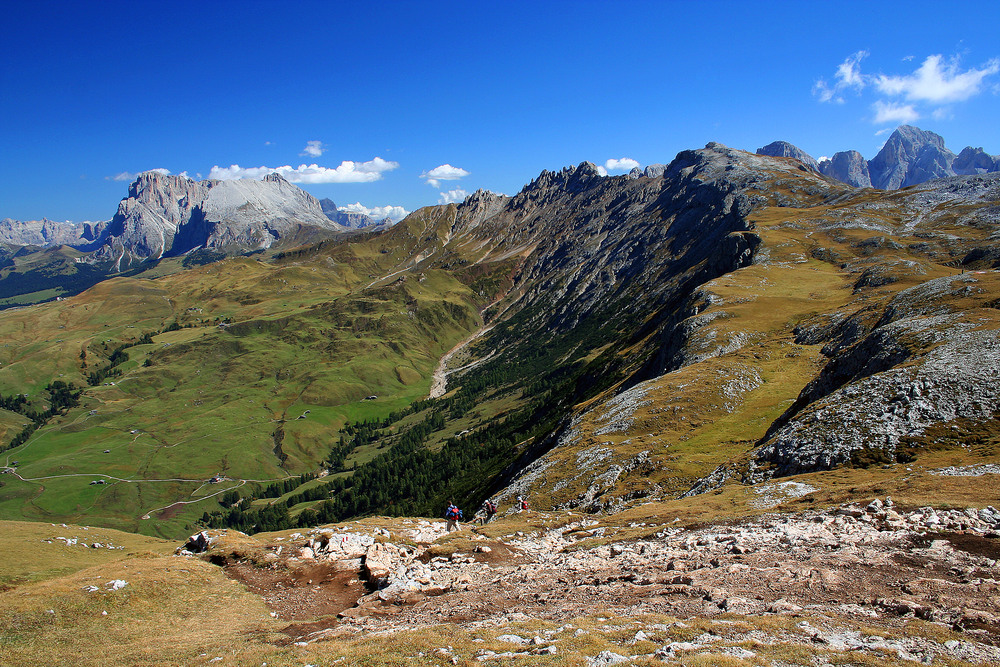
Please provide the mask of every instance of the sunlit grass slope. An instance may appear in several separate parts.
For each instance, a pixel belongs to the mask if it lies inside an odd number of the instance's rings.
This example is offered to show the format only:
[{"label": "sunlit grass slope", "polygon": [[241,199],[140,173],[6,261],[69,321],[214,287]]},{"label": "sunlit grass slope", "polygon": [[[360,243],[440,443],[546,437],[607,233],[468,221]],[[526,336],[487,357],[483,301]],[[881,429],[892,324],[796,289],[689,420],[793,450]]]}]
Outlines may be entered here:
[{"label": "sunlit grass slope", "polygon": [[[0,313],[0,394],[26,393],[40,398],[44,386],[57,379],[85,387],[88,373],[108,367],[113,352],[124,345],[128,357],[99,386],[87,387],[78,407],[49,422],[20,447],[3,453],[3,461],[18,461],[17,473],[0,490],[0,516],[48,521],[79,521],[175,537],[182,535],[206,511],[217,509],[220,493],[250,482],[264,483],[320,469],[344,422],[385,415],[427,395],[431,374],[442,354],[481,325],[477,307],[483,300],[465,284],[425,261],[441,244],[433,230],[441,220],[416,217],[387,234],[348,242],[332,242],[270,260],[236,258],[153,279],[115,278],[65,301]],[[13,435],[22,423],[20,414],[4,413],[0,426]],[[150,343],[139,338],[153,332]]]}]

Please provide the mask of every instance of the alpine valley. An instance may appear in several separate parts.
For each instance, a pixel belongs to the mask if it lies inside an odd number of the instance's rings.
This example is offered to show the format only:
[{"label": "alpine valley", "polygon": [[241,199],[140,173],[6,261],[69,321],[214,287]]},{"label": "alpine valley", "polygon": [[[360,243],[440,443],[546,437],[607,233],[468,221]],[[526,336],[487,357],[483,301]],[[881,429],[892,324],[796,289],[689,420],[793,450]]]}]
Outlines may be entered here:
[{"label": "alpine valley", "polygon": [[[261,181],[198,181],[150,172],[139,175],[110,221],[76,226],[42,222],[0,221],[0,427],[0,502],[5,560],[0,577],[0,649],[14,665],[66,660],[78,664],[488,664],[643,665],[998,664],[1000,656],[1000,301],[1000,159],[974,147],[953,154],[936,134],[903,125],[871,161],[850,150],[819,162],[786,141],[750,153],[713,143],[626,176],[604,176],[590,163],[541,174],[513,197],[479,190],[461,203],[422,208],[393,225],[342,213],[274,174]],[[489,497],[501,506],[493,522],[449,534],[438,517],[450,500],[470,515]],[[532,510],[514,511],[519,496]]]}]

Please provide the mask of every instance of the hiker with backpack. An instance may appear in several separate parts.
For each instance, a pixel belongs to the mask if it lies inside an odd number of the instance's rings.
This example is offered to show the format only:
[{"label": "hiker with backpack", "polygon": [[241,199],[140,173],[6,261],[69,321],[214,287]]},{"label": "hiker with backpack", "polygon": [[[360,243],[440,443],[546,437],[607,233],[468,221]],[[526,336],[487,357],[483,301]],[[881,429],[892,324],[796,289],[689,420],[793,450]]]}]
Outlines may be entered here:
[{"label": "hiker with backpack", "polygon": [[453,503],[449,503],[445,513],[445,518],[447,522],[446,528],[448,532],[455,530],[460,530],[459,521],[462,517],[462,511]]},{"label": "hiker with backpack", "polygon": [[481,518],[481,525],[484,525],[490,521],[496,513],[497,507],[495,503],[488,498],[484,503],[481,510],[482,513]]},{"label": "hiker with backpack", "polygon": [[524,512],[529,510],[528,501],[522,496],[518,496],[517,503],[518,513]]}]

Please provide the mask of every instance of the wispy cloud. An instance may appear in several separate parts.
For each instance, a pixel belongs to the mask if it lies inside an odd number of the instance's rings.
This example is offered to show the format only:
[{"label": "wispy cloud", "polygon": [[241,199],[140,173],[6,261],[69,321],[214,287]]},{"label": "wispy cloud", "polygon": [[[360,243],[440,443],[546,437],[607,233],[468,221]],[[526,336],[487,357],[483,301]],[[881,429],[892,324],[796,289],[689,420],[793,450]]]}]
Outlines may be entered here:
[{"label": "wispy cloud", "polygon": [[440,181],[447,181],[458,180],[471,174],[466,170],[458,167],[454,167],[449,164],[444,164],[424,172],[420,176],[420,178],[426,179],[427,183],[433,187],[440,188]]},{"label": "wispy cloud", "polygon": [[868,51],[861,50],[847,57],[837,68],[834,79],[834,83],[830,85],[825,79],[818,80],[813,86],[813,94],[822,102],[845,103],[844,97],[839,93],[845,90],[853,88],[859,91],[865,87],[866,81],[860,70],[860,62],[869,55]]},{"label": "wispy cloud", "polygon": [[387,218],[396,223],[410,213],[400,206],[393,206],[391,205],[379,207],[378,206],[370,208],[359,203],[338,207],[338,210],[349,213],[359,213],[367,215],[377,221],[380,221]]},{"label": "wispy cloud", "polygon": [[[168,175],[171,173],[168,169],[162,168],[156,168],[135,173],[124,171],[112,176],[106,176],[104,180],[108,180],[120,182],[124,181],[131,182],[135,180],[140,174],[148,172],[156,172],[164,175]],[[182,175],[186,176],[186,172]]]},{"label": "wispy cloud", "polygon": [[299,155],[303,156],[320,157],[326,150],[322,142],[317,140],[311,140],[313,141],[308,141],[304,149]]},{"label": "wispy cloud", "polygon": [[468,194],[464,189],[455,189],[445,192],[441,192],[438,199],[438,203],[441,204],[457,203],[465,200]]},{"label": "wispy cloud", "polygon": [[[820,102],[845,104],[844,90],[853,90],[858,94],[868,90],[872,91],[880,98],[871,103],[873,123],[911,123],[929,114],[938,120],[954,117],[953,108],[939,106],[950,105],[969,100],[987,90],[994,89],[987,80],[1000,73],[1000,59],[994,57],[979,67],[963,69],[958,55],[947,60],[942,54],[928,55],[914,71],[904,74],[866,74],[861,71],[860,62],[870,54],[866,51],[859,51],[847,57],[838,67],[832,84],[823,79],[818,80],[813,88],[813,94]],[[907,56],[902,62],[912,61],[914,56]]]},{"label": "wispy cloud", "polygon": [[872,108],[876,112],[873,121],[876,124],[891,123],[902,124],[906,124],[914,122],[920,118],[920,114],[914,109],[913,105],[888,102],[879,100],[874,103]]},{"label": "wispy cloud", "polygon": [[244,168],[235,164],[228,167],[214,166],[207,177],[211,179],[228,180],[244,178],[261,180],[270,173],[277,172],[289,182],[311,184],[334,183],[361,183],[381,180],[383,173],[395,169],[400,165],[396,162],[383,160],[380,156],[366,162],[343,161],[340,165],[334,168],[325,167],[315,164],[292,167],[288,165],[275,167],[258,167]]},{"label": "wispy cloud", "polygon": [[901,96],[907,100],[917,102],[928,102],[938,104],[964,101],[980,93],[982,89],[984,79],[1000,72],[1000,60],[992,59],[981,68],[962,71],[957,56],[945,62],[942,55],[932,55],[927,57],[918,69],[910,75],[896,76],[879,75],[875,77],[874,84],[879,91],[890,96]]}]

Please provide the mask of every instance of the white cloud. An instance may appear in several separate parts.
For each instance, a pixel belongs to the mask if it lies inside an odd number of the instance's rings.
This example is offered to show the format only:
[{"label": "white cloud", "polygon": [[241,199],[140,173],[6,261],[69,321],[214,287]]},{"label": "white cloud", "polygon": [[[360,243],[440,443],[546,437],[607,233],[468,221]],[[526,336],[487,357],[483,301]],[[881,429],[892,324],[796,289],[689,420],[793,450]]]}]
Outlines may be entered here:
[{"label": "white cloud", "polygon": [[605,163],[605,167],[608,172],[615,171],[629,171],[640,166],[639,162],[631,158],[625,157],[618,159],[608,159]]},{"label": "white cloud", "polygon": [[964,101],[980,93],[984,78],[1000,73],[1000,59],[991,59],[980,69],[960,70],[958,58],[953,58],[945,63],[942,55],[932,55],[927,57],[919,68],[911,75],[897,76],[878,75],[874,82],[878,90],[886,95],[901,96],[910,101],[923,101],[935,103],[943,103]]},{"label": "white cloud", "polygon": [[898,124],[908,124],[914,122],[920,118],[920,114],[914,109],[913,105],[888,102],[882,100],[878,100],[871,106],[875,112],[874,123],[879,124],[892,122]]},{"label": "white cloud", "polygon": [[444,164],[424,172],[419,177],[427,179],[427,183],[436,188],[440,187],[439,181],[445,180],[447,181],[454,180],[458,180],[470,174],[467,170],[460,168],[451,166],[450,164]]},{"label": "white cloud", "polygon": [[[920,66],[910,74],[898,75],[879,74],[875,75],[864,74],[860,68],[861,61],[869,55],[867,51],[858,51],[845,59],[837,69],[833,85],[820,78],[813,87],[813,93],[820,102],[846,103],[842,91],[852,89],[859,93],[866,90],[873,91],[879,98],[872,105],[874,113],[871,119],[874,124],[893,123],[911,123],[927,115],[939,120],[953,118],[953,109],[945,105],[966,101],[986,90],[1000,90],[986,80],[1000,73],[1000,59],[993,58],[980,67],[962,70],[958,55],[946,60],[941,54],[926,57]],[[914,56],[906,56],[901,62],[914,61]]]},{"label": "white cloud", "polygon": [[366,162],[343,161],[337,168],[322,167],[316,164],[307,165],[303,164],[296,168],[289,166],[244,168],[234,164],[229,167],[214,166],[208,175],[209,179],[228,180],[246,178],[259,180],[271,173],[276,172],[290,182],[310,184],[331,183],[360,183],[381,180],[383,172],[394,170],[399,166],[397,162],[383,160],[380,156]]},{"label": "white cloud", "polygon": [[367,215],[377,221],[389,218],[393,223],[397,222],[410,213],[400,206],[394,206],[390,205],[386,206],[369,208],[359,203],[338,207],[338,210],[349,213],[359,213]]},{"label": "white cloud", "polygon": [[315,140],[307,141],[306,146],[300,154],[302,156],[320,157],[326,150],[321,141]]},{"label": "white cloud", "polygon": [[162,168],[153,168],[155,169],[145,170],[141,172],[133,173],[125,171],[112,176],[106,176],[104,180],[123,181],[133,182],[140,174],[148,172],[156,172],[164,175],[168,175],[171,173],[168,169]]},{"label": "white cloud", "polygon": [[866,78],[860,71],[860,61],[870,54],[863,50],[850,55],[838,67],[835,74],[835,82],[832,87],[823,79],[818,80],[813,88],[813,94],[822,102],[844,103],[844,98],[838,93],[849,88],[853,88],[859,91],[866,86]]},{"label": "white cloud", "polygon": [[600,176],[608,176],[608,170],[602,165],[595,165],[595,167]]},{"label": "white cloud", "polygon": [[465,200],[469,193],[462,189],[456,189],[445,192],[441,192],[437,202],[441,204],[457,203]]}]

